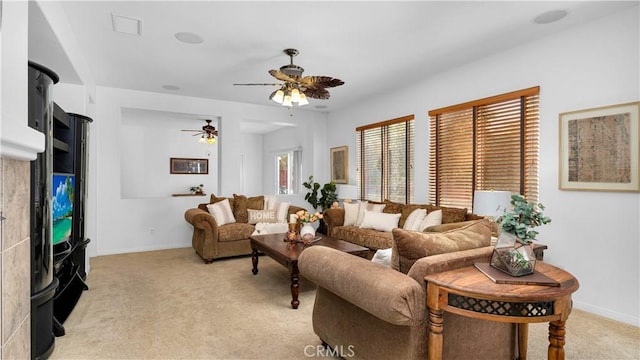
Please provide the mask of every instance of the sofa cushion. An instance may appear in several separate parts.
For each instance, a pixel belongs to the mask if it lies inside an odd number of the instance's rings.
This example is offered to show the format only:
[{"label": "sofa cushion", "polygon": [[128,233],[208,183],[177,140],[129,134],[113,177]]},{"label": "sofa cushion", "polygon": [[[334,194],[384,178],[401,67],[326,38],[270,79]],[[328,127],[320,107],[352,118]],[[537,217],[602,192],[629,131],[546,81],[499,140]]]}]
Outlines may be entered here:
[{"label": "sofa cushion", "polygon": [[254,225],[252,225],[245,223],[232,223],[218,227],[218,238],[219,242],[229,242],[241,240],[249,239],[255,229]]},{"label": "sofa cushion", "polygon": [[248,223],[248,214],[247,209],[261,210],[264,209],[264,196],[260,195],[260,196],[251,197],[247,198],[246,196],[242,195],[233,194],[234,200],[234,207],[233,209],[236,222],[243,223]]},{"label": "sofa cushion", "polygon": [[247,209],[248,215],[248,224],[267,223],[273,223],[277,222],[276,210],[259,210]]},{"label": "sofa cushion", "polygon": [[389,232],[394,228],[398,227],[398,221],[400,217],[400,214],[388,214],[365,210],[363,221],[359,228],[366,229],[372,229]]},{"label": "sofa cushion", "polygon": [[421,222],[418,227],[418,231],[425,231],[430,227],[443,224],[442,223],[442,210],[435,210],[428,214]]},{"label": "sofa cushion", "polygon": [[385,206],[383,210],[384,213],[391,213],[395,214],[397,213],[401,214],[405,205],[405,204],[393,202],[389,200],[385,200]]},{"label": "sofa cushion", "polygon": [[341,226],[333,228],[331,236],[332,237],[356,244],[362,246],[369,248],[373,250],[388,248],[392,246],[392,232],[386,232],[370,229],[364,229],[354,226]]},{"label": "sofa cushion", "polygon": [[488,246],[490,245],[491,237],[491,232],[489,220],[484,219],[482,220],[470,221],[467,225],[450,231],[439,233],[427,233],[407,231],[402,229],[397,228],[392,231],[393,246],[392,251],[392,267],[406,274],[417,260],[424,257],[439,254]]},{"label": "sofa cushion", "polygon": [[343,225],[346,226],[351,226],[355,225],[357,219],[359,206],[359,203],[344,203],[344,221]]},{"label": "sofa cushion", "polygon": [[439,210],[443,210],[442,219],[442,224],[453,223],[458,222],[465,221],[467,216],[467,208],[462,208],[444,207],[431,205],[427,205],[427,213],[431,213],[432,211]]},{"label": "sofa cushion", "polygon": [[215,218],[217,224],[220,226],[231,223],[235,223],[236,221],[232,212],[228,199],[223,200],[212,204],[207,205],[207,209],[211,215]]},{"label": "sofa cushion", "polygon": [[288,217],[289,214],[290,202],[279,202],[277,205],[276,214],[277,222],[280,223],[287,223],[291,221]]}]

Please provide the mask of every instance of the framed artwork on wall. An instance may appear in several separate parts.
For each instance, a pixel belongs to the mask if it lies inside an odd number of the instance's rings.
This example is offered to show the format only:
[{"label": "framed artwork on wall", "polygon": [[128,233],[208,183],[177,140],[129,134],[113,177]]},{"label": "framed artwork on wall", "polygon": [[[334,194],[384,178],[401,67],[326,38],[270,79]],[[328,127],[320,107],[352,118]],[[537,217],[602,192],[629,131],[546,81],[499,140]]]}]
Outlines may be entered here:
[{"label": "framed artwork on wall", "polygon": [[337,184],[348,184],[348,146],[340,146],[338,147],[331,148],[330,155],[331,177],[331,181]]},{"label": "framed artwork on wall", "polygon": [[170,158],[170,174],[208,174],[208,159],[186,158]]},{"label": "framed artwork on wall", "polygon": [[559,139],[560,143],[559,176],[559,186],[560,190],[613,191],[640,192],[640,157],[639,144],[640,128],[639,124],[640,102],[628,103],[568,112],[559,114]]}]

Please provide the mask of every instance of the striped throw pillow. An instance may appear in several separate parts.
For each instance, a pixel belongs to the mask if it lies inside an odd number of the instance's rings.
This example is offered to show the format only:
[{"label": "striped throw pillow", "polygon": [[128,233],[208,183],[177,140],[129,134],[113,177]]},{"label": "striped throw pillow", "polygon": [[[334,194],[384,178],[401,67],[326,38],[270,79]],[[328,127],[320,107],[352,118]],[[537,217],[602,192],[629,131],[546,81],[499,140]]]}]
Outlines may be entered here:
[{"label": "striped throw pillow", "polygon": [[411,213],[407,218],[403,226],[403,230],[418,231],[422,231],[420,225],[427,215],[426,209],[414,209]]},{"label": "striped throw pillow", "polygon": [[209,212],[215,219],[218,225],[219,226],[231,223],[235,223],[236,221],[230,206],[228,198],[224,200],[213,204],[206,205]]}]

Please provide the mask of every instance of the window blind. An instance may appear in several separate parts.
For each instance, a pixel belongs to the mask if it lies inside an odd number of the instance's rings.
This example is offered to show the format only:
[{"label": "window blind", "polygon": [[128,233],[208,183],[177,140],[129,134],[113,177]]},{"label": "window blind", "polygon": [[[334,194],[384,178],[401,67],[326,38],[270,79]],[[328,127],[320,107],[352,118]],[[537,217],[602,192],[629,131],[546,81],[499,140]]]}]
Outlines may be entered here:
[{"label": "window blind", "polygon": [[358,152],[358,186],[359,198],[374,201],[382,201],[386,199],[396,202],[411,203],[413,194],[414,128],[414,114],[402,117],[356,128]]},{"label": "window blind", "polygon": [[528,201],[538,202],[539,113],[539,86],[475,101],[430,111],[429,188],[429,201],[433,204],[472,209],[474,190],[505,190],[524,195]]}]

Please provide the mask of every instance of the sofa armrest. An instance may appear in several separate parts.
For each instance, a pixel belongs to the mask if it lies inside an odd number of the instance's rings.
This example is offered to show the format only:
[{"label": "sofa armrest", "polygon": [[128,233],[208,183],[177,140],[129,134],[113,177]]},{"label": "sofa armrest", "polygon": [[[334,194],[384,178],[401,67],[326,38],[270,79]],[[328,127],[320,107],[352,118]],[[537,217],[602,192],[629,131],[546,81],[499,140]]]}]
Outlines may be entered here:
[{"label": "sofa armrest", "polygon": [[423,288],[411,278],[390,268],[379,265],[365,259],[323,246],[313,246],[300,253],[298,264],[301,275],[323,288],[358,307],[379,318],[392,324],[406,326],[412,326],[423,322],[425,314],[425,294]]},{"label": "sofa armrest", "polygon": [[193,208],[187,210],[184,215],[186,221],[196,228],[202,230],[217,229],[218,225],[214,217],[209,214],[209,213],[198,208]]},{"label": "sofa armrest", "polygon": [[329,208],[324,211],[323,216],[323,220],[327,227],[327,235],[332,236],[332,229],[339,226],[343,226],[344,222],[345,212],[344,208]]},{"label": "sofa armrest", "polygon": [[463,267],[470,266],[477,262],[489,262],[492,253],[494,248],[492,245],[484,247],[435,255],[425,257],[418,260],[412,266],[407,275],[419,283],[424,290],[425,286],[424,277],[431,274],[443,272]]}]

